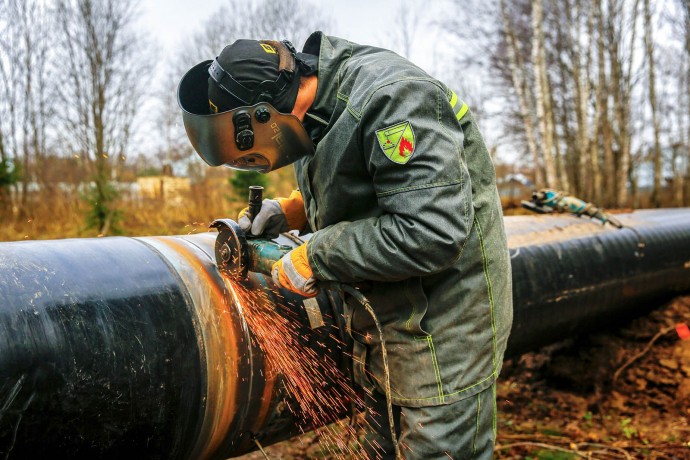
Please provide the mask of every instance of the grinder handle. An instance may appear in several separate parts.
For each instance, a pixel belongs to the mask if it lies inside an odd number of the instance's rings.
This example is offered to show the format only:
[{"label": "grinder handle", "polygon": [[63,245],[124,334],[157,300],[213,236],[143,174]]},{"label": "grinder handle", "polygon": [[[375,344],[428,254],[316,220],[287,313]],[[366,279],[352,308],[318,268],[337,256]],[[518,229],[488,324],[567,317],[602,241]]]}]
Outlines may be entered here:
[{"label": "grinder handle", "polygon": [[249,271],[263,274],[270,277],[273,264],[293,249],[293,247],[277,243],[274,241],[261,238],[255,239],[247,240],[247,245],[249,257],[249,261],[248,265]]},{"label": "grinder handle", "polygon": [[249,204],[248,211],[252,220],[257,216],[260,211],[262,206],[263,194],[264,186],[249,186]]}]

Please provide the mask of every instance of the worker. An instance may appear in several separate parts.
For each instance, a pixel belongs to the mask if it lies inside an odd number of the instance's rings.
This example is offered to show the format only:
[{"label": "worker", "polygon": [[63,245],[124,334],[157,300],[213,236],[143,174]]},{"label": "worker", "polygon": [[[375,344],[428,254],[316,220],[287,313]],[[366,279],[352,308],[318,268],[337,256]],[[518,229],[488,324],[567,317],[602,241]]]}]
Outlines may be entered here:
[{"label": "worker", "polygon": [[307,297],[316,295],[320,280],[363,284],[360,291],[368,298],[382,326],[389,364],[395,425],[393,434],[388,422],[383,384],[384,364],[374,320],[354,299],[346,302],[344,314],[354,341],[353,359],[357,383],[372,391],[372,410],[367,413],[370,429],[365,447],[380,446],[371,458],[448,459],[491,458],[496,435],[496,384],[512,320],[511,270],[493,164],[469,108],[457,93],[394,52],[314,32],[299,54],[289,42],[240,40],[224,48],[215,60],[202,62],[190,70],[181,81],[178,96],[188,135],[197,152],[209,164],[265,172],[293,163],[299,190],[286,199],[266,200],[257,216],[243,215],[238,223],[254,235],[274,235],[290,229],[313,232],[310,239],[284,256],[273,268],[273,279],[280,286]]}]

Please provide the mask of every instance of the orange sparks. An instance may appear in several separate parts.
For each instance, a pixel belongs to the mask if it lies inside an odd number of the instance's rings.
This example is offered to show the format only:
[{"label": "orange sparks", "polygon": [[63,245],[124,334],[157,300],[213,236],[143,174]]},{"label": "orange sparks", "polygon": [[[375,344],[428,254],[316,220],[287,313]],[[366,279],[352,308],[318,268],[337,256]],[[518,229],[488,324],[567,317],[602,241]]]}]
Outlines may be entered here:
[{"label": "orange sparks", "polygon": [[[354,427],[338,418],[348,411],[351,402],[359,412],[365,408],[365,403],[335,362],[329,356],[322,356],[304,343],[309,340],[296,312],[277,309],[264,290],[251,290],[228,277],[224,277],[251,332],[253,342],[266,356],[266,379],[280,377],[293,401],[286,400],[285,404],[298,420],[300,430],[305,433],[316,427],[324,427],[319,430],[319,443],[324,451],[341,458],[368,459]],[[339,346],[343,343],[335,334],[328,334]]]}]

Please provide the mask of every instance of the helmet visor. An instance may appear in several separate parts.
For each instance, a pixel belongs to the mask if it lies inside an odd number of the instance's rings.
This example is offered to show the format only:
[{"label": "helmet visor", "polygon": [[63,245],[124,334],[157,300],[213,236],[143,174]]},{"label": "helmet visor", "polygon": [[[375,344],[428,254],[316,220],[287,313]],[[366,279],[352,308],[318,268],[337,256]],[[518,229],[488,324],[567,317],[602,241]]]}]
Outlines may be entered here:
[{"label": "helmet visor", "polygon": [[314,151],[313,143],[298,118],[293,115],[280,113],[269,103],[261,102],[252,106],[245,106],[221,113],[210,113],[208,97],[208,69],[212,61],[208,60],[194,67],[182,78],[178,90],[178,104],[182,110],[185,129],[193,147],[205,162],[212,166],[225,165],[235,169],[264,172],[268,172],[289,164]]}]

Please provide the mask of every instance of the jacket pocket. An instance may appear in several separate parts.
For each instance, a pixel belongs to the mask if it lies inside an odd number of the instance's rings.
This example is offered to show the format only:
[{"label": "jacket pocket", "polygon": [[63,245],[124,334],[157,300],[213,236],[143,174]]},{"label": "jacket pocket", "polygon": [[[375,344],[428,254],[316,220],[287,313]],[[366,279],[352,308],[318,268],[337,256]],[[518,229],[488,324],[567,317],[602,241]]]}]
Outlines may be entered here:
[{"label": "jacket pocket", "polygon": [[[369,301],[377,319],[383,327],[384,331],[395,330],[408,335],[423,335],[427,333],[423,326],[423,320],[428,308],[428,302],[422,284],[422,278],[414,277],[399,282],[389,283],[374,283],[368,288],[361,291]],[[352,321],[351,325],[354,332],[359,333],[364,336],[375,334],[376,328],[374,318],[359,303],[356,299],[350,298],[347,303],[352,314]]]},{"label": "jacket pocket", "polygon": [[[425,318],[428,308],[428,301],[424,291],[421,278],[411,278],[399,283],[378,283],[365,292],[382,327],[388,361],[392,396],[396,404],[408,406],[419,406],[443,404],[445,400],[442,380],[433,337],[425,326]],[[379,332],[371,315],[352,298],[349,303],[351,314],[351,335],[355,341],[354,356],[354,370],[356,381],[364,387],[373,387],[381,393],[385,393],[385,369]]]}]

